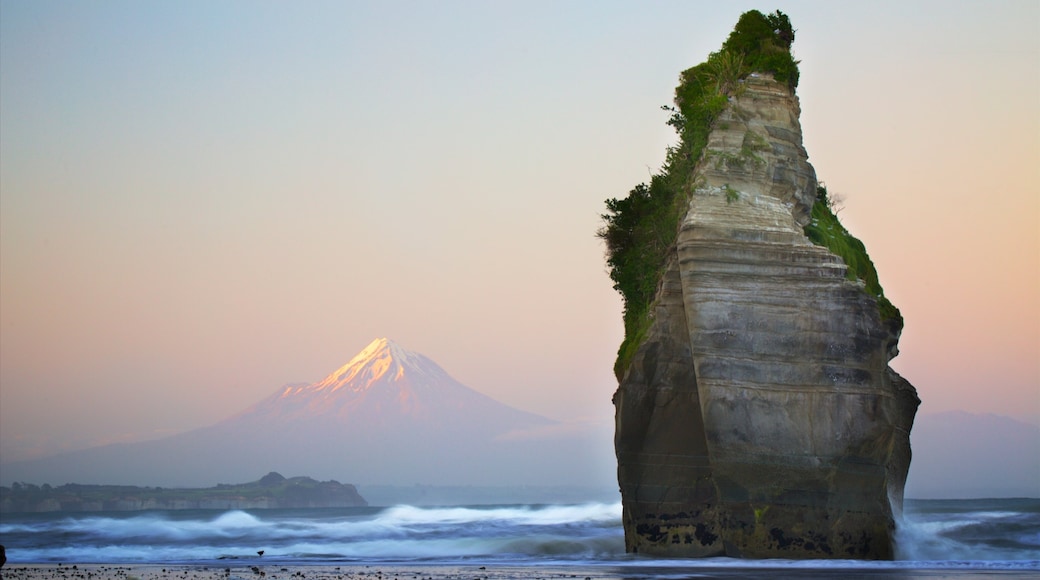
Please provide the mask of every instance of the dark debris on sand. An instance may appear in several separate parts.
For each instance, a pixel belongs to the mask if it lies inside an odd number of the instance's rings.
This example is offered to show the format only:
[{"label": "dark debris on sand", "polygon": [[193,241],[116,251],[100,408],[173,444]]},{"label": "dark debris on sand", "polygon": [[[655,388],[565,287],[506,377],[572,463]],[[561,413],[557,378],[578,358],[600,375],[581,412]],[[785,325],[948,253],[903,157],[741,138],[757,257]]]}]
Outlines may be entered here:
[{"label": "dark debris on sand", "polygon": [[[246,565],[233,567],[219,566],[208,567],[176,566],[56,565],[25,565],[7,568],[4,572],[4,580],[257,580],[261,578],[265,580],[550,580],[559,579],[592,580],[593,576],[560,573],[528,568],[488,569],[484,566],[462,567],[418,567],[414,568],[367,566],[304,566],[290,567],[275,565],[268,566]],[[611,577],[596,575],[597,579]]]}]

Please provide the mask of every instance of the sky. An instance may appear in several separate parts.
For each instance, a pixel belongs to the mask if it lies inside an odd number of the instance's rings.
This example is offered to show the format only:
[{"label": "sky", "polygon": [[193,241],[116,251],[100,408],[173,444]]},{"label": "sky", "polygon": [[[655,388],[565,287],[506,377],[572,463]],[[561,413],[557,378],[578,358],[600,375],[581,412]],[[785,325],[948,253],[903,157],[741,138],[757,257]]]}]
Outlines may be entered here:
[{"label": "sky", "polygon": [[380,336],[430,357],[461,382],[510,405],[560,420],[612,423],[613,362],[622,334],[620,298],[611,288],[597,231],[605,198],[622,197],[658,169],[676,136],[665,123],[678,74],[718,49],[744,10],[783,10],[795,24],[804,142],[819,178],[845,199],[840,219],[871,253],[887,296],[901,309],[906,323],[894,367],[918,388],[924,414],[956,410],[1003,415],[1040,425],[1040,1],[958,2],[773,2],[441,1],[259,2],[1,1],[0,6],[0,459],[12,460],[44,452],[165,435],[216,423],[291,383],[318,381]]}]

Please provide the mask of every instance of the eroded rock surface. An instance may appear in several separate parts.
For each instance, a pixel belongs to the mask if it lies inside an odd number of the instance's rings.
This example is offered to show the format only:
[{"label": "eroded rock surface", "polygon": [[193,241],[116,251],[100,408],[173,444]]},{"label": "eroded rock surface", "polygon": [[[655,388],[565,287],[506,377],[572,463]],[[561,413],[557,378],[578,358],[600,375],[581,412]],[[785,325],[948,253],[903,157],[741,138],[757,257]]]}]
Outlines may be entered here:
[{"label": "eroded rock surface", "polygon": [[843,259],[810,242],[804,232],[816,194],[816,176],[802,145],[798,101],[790,89],[767,75],[753,75],[714,126],[703,158],[692,177],[693,194],[657,296],[652,325],[615,393],[618,473],[622,495],[627,546],[630,552],[685,557],[704,556],[885,559],[893,556],[894,511],[901,509],[903,487],[910,460],[909,432],[919,400],[913,387],[887,366],[897,351],[901,320],[881,318],[877,303],[860,281],[849,279]]}]

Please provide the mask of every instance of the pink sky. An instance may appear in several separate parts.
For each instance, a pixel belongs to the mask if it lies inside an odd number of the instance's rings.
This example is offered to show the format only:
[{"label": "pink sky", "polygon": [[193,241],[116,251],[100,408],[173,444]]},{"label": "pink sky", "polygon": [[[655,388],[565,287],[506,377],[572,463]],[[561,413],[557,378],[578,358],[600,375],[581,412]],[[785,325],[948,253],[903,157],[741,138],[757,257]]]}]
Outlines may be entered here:
[{"label": "pink sky", "polygon": [[861,13],[835,2],[713,3],[483,2],[313,4],[4,2],[0,13],[0,457],[180,431],[218,421],[293,382],[317,381],[381,335],[432,358],[461,382],[511,405],[555,418],[612,422],[613,358],[622,335],[620,300],[611,288],[596,231],[605,198],[623,196],[658,167],[674,137],[659,106],[669,103],[679,73],[719,47],[743,9],[784,10],[795,24],[805,144],[820,179],[846,199],[841,219],[868,247],[887,293],[907,322],[895,367],[919,389],[923,413],[960,409],[1040,422],[1040,6],[1035,2],[877,2]]}]

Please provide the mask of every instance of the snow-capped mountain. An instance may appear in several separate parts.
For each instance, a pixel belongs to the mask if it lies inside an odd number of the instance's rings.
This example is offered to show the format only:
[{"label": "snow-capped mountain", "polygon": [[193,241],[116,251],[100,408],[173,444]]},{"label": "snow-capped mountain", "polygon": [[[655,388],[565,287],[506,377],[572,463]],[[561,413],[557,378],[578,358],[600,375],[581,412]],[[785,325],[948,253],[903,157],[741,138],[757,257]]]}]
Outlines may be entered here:
[{"label": "snow-capped mountain", "polygon": [[488,436],[549,425],[552,421],[536,415],[516,410],[461,384],[430,359],[420,354],[408,351],[385,337],[375,340],[343,366],[316,383],[305,385],[288,385],[275,394],[228,421],[261,420],[273,424],[307,420],[334,420],[347,430],[409,425],[415,430],[421,427],[429,429],[454,427],[462,417],[472,426],[483,425]]},{"label": "snow-capped mountain", "polygon": [[459,383],[428,357],[406,350],[388,339],[377,339],[339,368],[316,383],[287,385],[246,410],[214,425],[153,441],[103,446],[35,460],[3,464],[3,480],[59,484],[70,482],[173,486],[208,486],[217,483],[252,480],[257,474],[274,471],[361,484],[501,485],[594,484],[602,478],[604,458],[612,460],[611,440],[600,432],[568,429],[547,418],[512,408]]}]

